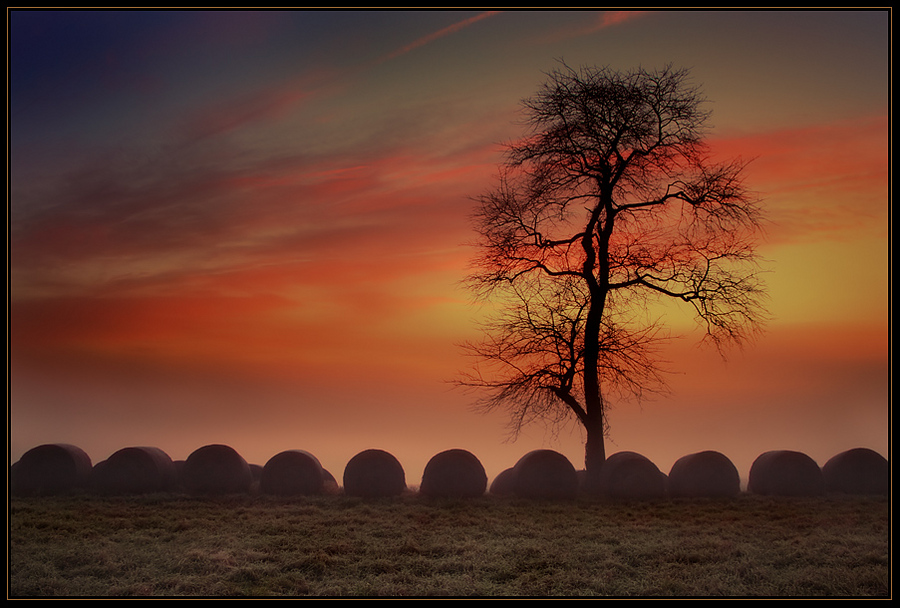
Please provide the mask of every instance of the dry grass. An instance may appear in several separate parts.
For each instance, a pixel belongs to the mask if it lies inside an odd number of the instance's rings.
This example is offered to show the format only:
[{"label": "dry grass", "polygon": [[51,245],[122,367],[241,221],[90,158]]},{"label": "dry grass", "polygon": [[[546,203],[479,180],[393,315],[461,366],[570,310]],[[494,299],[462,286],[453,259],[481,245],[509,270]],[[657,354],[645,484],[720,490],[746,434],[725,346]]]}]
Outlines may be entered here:
[{"label": "dry grass", "polygon": [[636,503],[613,503],[583,499],[553,502],[489,497],[454,500],[427,499],[417,495],[367,500],[338,495],[287,499],[247,496],[203,500],[173,495],[122,498],[74,497],[11,499],[9,517],[9,596],[536,596],[888,596],[890,592],[890,502],[883,498],[832,497],[815,499],[779,499],[745,495],[733,500],[676,500]]}]

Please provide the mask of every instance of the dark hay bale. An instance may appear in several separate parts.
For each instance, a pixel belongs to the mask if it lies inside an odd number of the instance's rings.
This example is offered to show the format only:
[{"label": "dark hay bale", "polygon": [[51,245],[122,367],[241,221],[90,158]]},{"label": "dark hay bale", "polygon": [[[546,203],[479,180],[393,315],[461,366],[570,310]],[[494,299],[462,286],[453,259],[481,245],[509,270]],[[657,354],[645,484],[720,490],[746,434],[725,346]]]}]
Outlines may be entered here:
[{"label": "dark hay bale", "polygon": [[368,449],[355,455],[348,463],[345,468],[343,477],[344,491],[348,495],[368,498],[398,496],[406,490],[405,472],[399,461],[391,454],[385,451],[377,449]]},{"label": "dark hay bale", "polygon": [[889,463],[882,455],[868,448],[855,448],[839,453],[828,460],[822,468],[825,483],[826,491],[850,494],[871,495],[887,495],[889,491],[890,479]]},{"label": "dark hay bale", "polygon": [[31,449],[22,456],[15,467],[12,482],[13,493],[21,495],[49,495],[60,494],[87,487],[90,481],[92,466],[89,456],[78,447],[67,444],[44,444]]},{"label": "dark hay bale", "polygon": [[335,477],[328,470],[323,468],[322,470],[323,474],[323,493],[327,495],[338,495],[341,493],[341,489]]},{"label": "dark hay bale", "polygon": [[437,454],[431,458],[424,469],[420,493],[426,496],[435,497],[454,497],[458,498],[483,496],[487,486],[487,477],[483,466],[477,457],[469,451],[461,449],[451,449]]},{"label": "dark hay bale", "polygon": [[92,476],[92,486],[97,492],[115,494],[138,494],[172,490],[176,481],[176,470],[174,462],[163,450],[153,447],[128,447],[117,451],[106,460],[95,465]]},{"label": "dark hay bale", "polygon": [[217,444],[213,444],[199,448],[189,455],[182,468],[182,483],[188,492],[198,494],[224,494],[245,493],[249,492],[252,481],[252,473],[249,465],[239,453],[229,446]]},{"label": "dark hay bale", "polygon": [[579,485],[579,490],[582,491],[589,492],[590,490],[589,480],[586,469],[578,469],[577,473]]},{"label": "dark hay bale", "polygon": [[775,450],[760,454],[751,466],[748,482],[748,490],[753,494],[780,496],[816,496],[824,493],[824,479],[821,469],[813,459],[804,453],[788,450]]},{"label": "dark hay bale", "polygon": [[734,497],[740,495],[740,477],[737,469],[727,456],[715,451],[704,451],[684,456],[677,460],[672,467],[668,476],[668,492],[671,497]]},{"label": "dark hay bale", "polygon": [[184,490],[184,479],[183,472],[184,468],[185,460],[178,459],[174,461],[175,470],[176,474],[176,479],[175,488],[179,490]]},{"label": "dark hay bale", "polygon": [[504,496],[510,496],[515,494],[514,478],[515,478],[514,468],[511,467],[504,470],[493,479],[488,492],[493,495]]},{"label": "dark hay bale", "polygon": [[632,500],[656,499],[664,497],[666,492],[666,477],[651,460],[640,454],[628,451],[622,451],[608,457],[601,467],[591,491],[602,496],[615,499]]},{"label": "dark hay bale", "polygon": [[579,482],[577,472],[569,460],[563,455],[553,450],[545,449],[538,449],[525,454],[516,464],[513,468],[513,486],[515,495],[526,498],[555,499],[567,499],[574,498],[577,494]]},{"label": "dark hay bale", "polygon": [[260,482],[260,489],[262,493],[284,496],[313,495],[323,493],[324,477],[322,466],[316,457],[304,450],[287,450],[273,456],[263,467]]},{"label": "dark hay bale", "polygon": [[19,468],[19,461],[16,461],[9,466],[9,471],[8,475],[9,485],[11,492],[16,493],[16,478]]}]

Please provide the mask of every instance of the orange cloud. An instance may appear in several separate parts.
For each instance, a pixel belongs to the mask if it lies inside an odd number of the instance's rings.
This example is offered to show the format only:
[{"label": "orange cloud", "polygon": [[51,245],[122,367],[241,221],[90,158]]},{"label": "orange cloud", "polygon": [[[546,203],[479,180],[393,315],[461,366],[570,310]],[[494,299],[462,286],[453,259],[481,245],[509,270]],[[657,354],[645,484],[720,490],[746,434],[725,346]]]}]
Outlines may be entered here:
[{"label": "orange cloud", "polygon": [[748,135],[740,135],[712,140],[713,150],[722,157],[749,159],[746,186],[760,193],[771,224],[769,232],[770,243],[814,239],[849,239],[868,232],[884,236],[887,227],[889,162],[887,117],[876,116],[836,123]]},{"label": "orange cloud", "polygon": [[593,29],[595,31],[636,19],[646,15],[649,11],[605,11],[597,20]]},{"label": "orange cloud", "polygon": [[[156,208],[149,201],[159,200],[152,190],[133,200],[97,201],[94,208],[73,207],[70,214],[49,213],[22,227],[14,247],[20,260],[12,307],[12,347],[18,358],[33,361],[86,359],[133,361],[135,366],[242,368],[245,374],[289,374],[308,368],[330,375],[332,363],[351,360],[370,375],[390,367],[432,365],[431,348],[423,346],[438,331],[449,346],[457,329],[464,331],[451,289],[462,274],[468,252],[458,246],[467,236],[465,189],[493,168],[482,163],[483,150],[470,157],[430,159],[405,152],[368,160],[365,164],[334,165],[329,162],[285,164],[236,173],[193,178],[190,187],[169,186],[170,203]],[[139,217],[140,233],[128,226]],[[72,193],[78,201],[88,196]]]},{"label": "orange cloud", "polygon": [[654,11],[600,11],[598,16],[589,23],[567,28],[549,36],[545,42],[557,42],[568,39],[594,34],[608,28],[624,24],[645,17]]},{"label": "orange cloud", "polygon": [[346,158],[278,157],[234,164],[224,157],[213,168],[190,160],[130,165],[101,162],[46,186],[52,207],[28,206],[13,222],[10,247],[18,295],[44,281],[93,282],[124,279],[150,281],[190,274],[201,275],[245,266],[262,267],[300,260],[353,259],[361,268],[371,266],[377,256],[404,256],[454,247],[466,240],[469,194],[493,172],[494,150],[482,146],[448,156],[411,149],[359,149]]},{"label": "orange cloud", "polygon": [[427,372],[433,377],[450,374],[444,360],[459,334],[467,330],[468,307],[452,298],[452,281],[432,268],[430,276],[410,283],[390,275],[410,271],[397,268],[363,277],[350,265],[287,266],[262,272],[248,270],[201,280],[162,292],[84,295],[14,301],[10,306],[10,349],[17,368],[57,371],[95,365],[94,374],[118,375],[124,369],[143,374],[175,373],[192,375],[213,373],[238,376],[249,379],[312,377],[318,382],[343,376],[350,367],[356,382],[366,377],[383,383],[388,377]]}]

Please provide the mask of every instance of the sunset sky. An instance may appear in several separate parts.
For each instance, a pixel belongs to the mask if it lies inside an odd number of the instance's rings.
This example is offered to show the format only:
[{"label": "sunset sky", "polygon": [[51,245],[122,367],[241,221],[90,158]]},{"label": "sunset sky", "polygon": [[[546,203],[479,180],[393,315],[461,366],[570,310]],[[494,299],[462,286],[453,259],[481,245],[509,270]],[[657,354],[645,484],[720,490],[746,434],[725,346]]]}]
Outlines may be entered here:
[{"label": "sunset sky", "polygon": [[460,286],[472,254],[471,199],[492,187],[505,143],[522,135],[520,101],[536,91],[558,61],[617,68],[685,66],[710,102],[713,150],[751,160],[746,184],[761,195],[769,222],[764,245],[772,321],[758,342],[723,359],[698,346],[690,319],[673,307],[669,323],[686,336],[672,346],[671,394],[637,404],[615,404],[607,452],[633,450],[649,457],[665,472],[684,454],[713,448],[730,456],[745,479],[754,457],[772,448],[804,451],[820,463],[848,448],[869,447],[889,457],[890,380],[889,369],[889,11],[551,12],[24,12],[10,11],[9,29],[9,435],[11,463],[36,444],[63,442],[80,446],[97,462],[124,446],[155,445],[180,460],[207,443],[228,443],[255,465],[288,448],[310,450],[339,480],[350,457],[367,448],[385,448],[402,461],[410,484],[418,484],[428,458],[447,448],[465,448],[479,456],[491,479],[532,448],[556,448],[581,468],[584,441],[576,425],[557,434],[536,426],[509,444],[505,416],[472,412],[473,397],[450,384],[469,364],[457,344],[476,335],[481,310]]}]

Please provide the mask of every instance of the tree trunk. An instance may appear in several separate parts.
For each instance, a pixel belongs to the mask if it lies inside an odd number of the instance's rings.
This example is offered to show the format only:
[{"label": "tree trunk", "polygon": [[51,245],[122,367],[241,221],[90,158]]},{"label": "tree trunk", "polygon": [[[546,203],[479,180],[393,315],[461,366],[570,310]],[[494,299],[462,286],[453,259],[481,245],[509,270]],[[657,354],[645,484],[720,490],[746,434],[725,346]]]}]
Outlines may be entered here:
[{"label": "tree trunk", "polygon": [[599,471],[606,459],[605,446],[605,407],[600,386],[599,369],[599,343],[600,323],[603,307],[603,300],[598,307],[596,299],[592,304],[587,317],[585,329],[584,378],[584,403],[585,415],[583,421],[586,434],[585,451],[586,488],[590,491],[594,487]]},{"label": "tree trunk", "polygon": [[[605,445],[605,408],[600,381],[600,337],[607,296],[609,292],[609,240],[613,224],[611,189],[605,189],[592,215],[582,242],[586,253],[583,274],[589,287],[590,301],[585,324],[584,347],[584,390],[586,443],[585,448],[586,487],[589,491],[594,488],[600,469],[606,460]],[[600,222],[601,213],[605,209],[605,222]],[[598,237],[595,248],[594,235]]]},{"label": "tree trunk", "polygon": [[586,420],[585,427],[586,434],[585,449],[585,488],[589,493],[593,493],[596,489],[600,470],[604,463],[606,458],[605,443],[605,435],[602,415],[599,416],[595,415],[590,417]]}]

